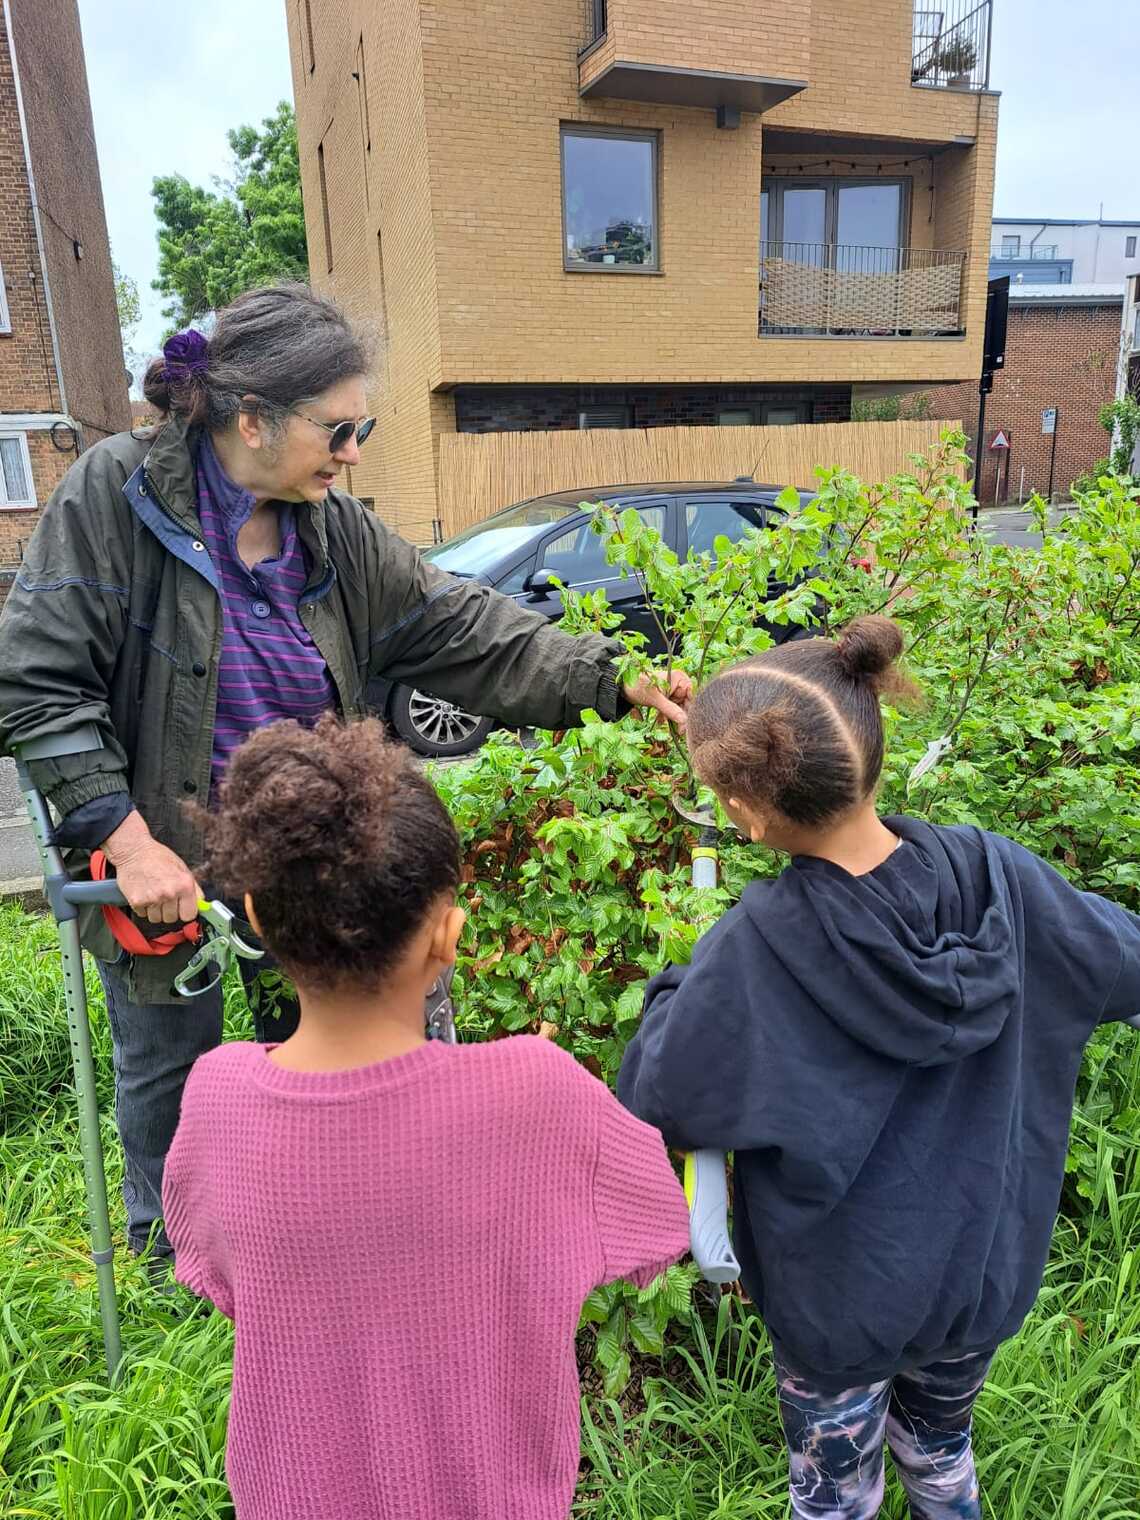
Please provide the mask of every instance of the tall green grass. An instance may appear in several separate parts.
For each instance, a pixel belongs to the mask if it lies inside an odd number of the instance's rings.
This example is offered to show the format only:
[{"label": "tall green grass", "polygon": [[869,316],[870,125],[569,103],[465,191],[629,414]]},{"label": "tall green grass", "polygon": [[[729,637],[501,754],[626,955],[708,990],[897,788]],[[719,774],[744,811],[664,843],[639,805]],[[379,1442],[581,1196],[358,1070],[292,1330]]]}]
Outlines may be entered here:
[{"label": "tall green grass", "polygon": [[[153,1295],[140,1268],[120,1254],[118,1265],[127,1358],[119,1385],[109,1390],[103,1378],[94,1279],[89,1265],[61,989],[51,924],[0,907],[0,1500],[0,1517],[82,1520],[231,1520],[223,1467],[232,1337],[220,1315],[184,1315],[189,1299],[172,1304]],[[1074,1137],[1080,1152],[1040,1302],[1023,1334],[1003,1349],[978,1406],[976,1442],[987,1515],[996,1520],[1136,1520],[1140,1512],[1140,1156],[1135,1128],[1140,1106],[1140,1037],[1108,1035],[1090,1058]],[[763,1327],[737,1302],[727,1299],[703,1317],[645,1388],[644,1408],[587,1399],[583,1411],[583,1468],[575,1520],[773,1520],[786,1514],[785,1469]],[[109,1055],[95,981],[91,981],[102,1099],[110,1115]],[[106,1129],[110,1185],[119,1187],[118,1150],[109,1116]],[[895,1520],[907,1512],[893,1484],[882,1513]],[[230,1031],[242,1032],[240,1005],[234,1002]]]}]

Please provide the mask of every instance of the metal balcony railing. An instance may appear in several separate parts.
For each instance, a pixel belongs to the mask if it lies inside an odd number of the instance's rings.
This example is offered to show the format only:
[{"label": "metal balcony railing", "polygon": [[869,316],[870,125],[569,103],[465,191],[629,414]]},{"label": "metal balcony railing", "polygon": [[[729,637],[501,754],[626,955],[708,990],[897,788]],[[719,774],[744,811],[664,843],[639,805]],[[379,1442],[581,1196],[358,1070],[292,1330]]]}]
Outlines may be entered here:
[{"label": "metal balcony railing", "polygon": [[959,251],[794,242],[763,243],[761,250],[759,331],[763,335],[804,335],[858,337],[922,337],[956,335],[962,331],[962,289],[966,255]]},{"label": "metal balcony railing", "polygon": [[917,85],[978,91],[988,89],[992,23],[992,0],[945,0],[941,8],[916,0],[913,25],[912,82]]},{"label": "metal balcony railing", "polygon": [[1058,257],[1058,245],[1047,245],[1025,246],[1018,249],[1000,246],[991,247],[991,258],[996,259],[1021,261],[1038,260],[1055,261]]}]

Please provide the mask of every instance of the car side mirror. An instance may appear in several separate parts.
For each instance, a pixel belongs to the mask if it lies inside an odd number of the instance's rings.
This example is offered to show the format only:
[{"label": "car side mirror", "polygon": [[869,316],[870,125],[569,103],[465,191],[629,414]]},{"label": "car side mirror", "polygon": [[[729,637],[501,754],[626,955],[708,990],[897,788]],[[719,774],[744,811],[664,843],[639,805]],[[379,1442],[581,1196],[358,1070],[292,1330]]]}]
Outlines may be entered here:
[{"label": "car side mirror", "polygon": [[524,586],[525,591],[538,598],[545,598],[558,589],[556,584],[557,578],[554,572],[547,568],[539,568],[529,576]]}]

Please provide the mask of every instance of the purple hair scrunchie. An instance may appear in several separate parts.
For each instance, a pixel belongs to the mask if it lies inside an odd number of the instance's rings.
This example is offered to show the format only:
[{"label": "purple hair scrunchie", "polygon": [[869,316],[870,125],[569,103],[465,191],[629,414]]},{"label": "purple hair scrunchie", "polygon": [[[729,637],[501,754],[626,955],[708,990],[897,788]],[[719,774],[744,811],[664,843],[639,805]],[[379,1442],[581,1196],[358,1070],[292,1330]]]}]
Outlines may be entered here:
[{"label": "purple hair scrunchie", "polygon": [[205,373],[208,365],[208,344],[204,334],[194,329],[188,329],[170,337],[163,346],[163,354],[166,362],[162,371],[162,379],[169,383],[184,383],[192,376]]}]

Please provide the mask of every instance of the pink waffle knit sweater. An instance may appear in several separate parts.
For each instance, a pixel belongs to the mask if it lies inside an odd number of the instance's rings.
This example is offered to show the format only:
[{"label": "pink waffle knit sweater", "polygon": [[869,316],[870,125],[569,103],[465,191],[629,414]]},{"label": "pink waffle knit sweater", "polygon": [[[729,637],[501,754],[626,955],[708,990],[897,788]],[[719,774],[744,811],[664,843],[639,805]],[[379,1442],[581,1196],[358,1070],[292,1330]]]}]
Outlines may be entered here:
[{"label": "pink waffle knit sweater", "polygon": [[535,1037],[456,1047],[433,1043],[374,1066],[331,1073],[297,1073],[272,1064],[264,1046],[233,1042],[200,1058],[191,1073],[165,1174],[164,1207],[180,1280],[235,1321],[234,1379],[226,1466],[239,1520],[564,1520],[572,1500],[579,1455],[579,1418],[574,1336],[582,1300],[597,1285],[622,1276],[644,1285],[688,1248],[687,1208],[658,1133],[623,1110],[606,1088],[559,1048]]}]

